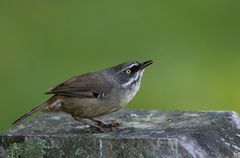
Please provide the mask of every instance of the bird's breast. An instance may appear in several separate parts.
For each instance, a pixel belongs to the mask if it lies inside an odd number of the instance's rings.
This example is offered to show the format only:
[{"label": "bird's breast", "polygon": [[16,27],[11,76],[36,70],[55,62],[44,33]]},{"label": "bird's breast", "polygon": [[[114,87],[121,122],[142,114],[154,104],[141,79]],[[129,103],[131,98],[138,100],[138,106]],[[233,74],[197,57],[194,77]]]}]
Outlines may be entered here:
[{"label": "bird's breast", "polygon": [[121,97],[120,106],[124,107],[126,105],[134,98],[140,87],[140,83],[136,83],[136,84],[131,86],[131,88],[126,88],[124,91],[124,92]]}]

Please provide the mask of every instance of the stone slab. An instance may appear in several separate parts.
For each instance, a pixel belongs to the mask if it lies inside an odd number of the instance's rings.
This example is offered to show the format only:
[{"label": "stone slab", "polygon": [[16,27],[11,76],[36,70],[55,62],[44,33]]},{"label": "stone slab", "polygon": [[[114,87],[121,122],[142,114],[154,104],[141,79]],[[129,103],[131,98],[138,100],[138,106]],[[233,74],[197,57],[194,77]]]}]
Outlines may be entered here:
[{"label": "stone slab", "polygon": [[68,115],[60,113],[52,114],[43,114],[23,123],[11,129],[5,133],[0,134],[0,157],[48,157],[55,158],[67,157],[72,158],[76,157],[91,158],[130,158],[159,158],[201,158],[224,157],[235,158],[240,157],[240,120],[238,116],[235,112],[227,112],[215,111],[209,112],[205,111],[170,111],[148,110],[121,110],[102,119],[107,122],[114,120],[123,124],[118,130],[106,133],[100,133],[91,129],[87,126],[80,123],[74,120]]}]

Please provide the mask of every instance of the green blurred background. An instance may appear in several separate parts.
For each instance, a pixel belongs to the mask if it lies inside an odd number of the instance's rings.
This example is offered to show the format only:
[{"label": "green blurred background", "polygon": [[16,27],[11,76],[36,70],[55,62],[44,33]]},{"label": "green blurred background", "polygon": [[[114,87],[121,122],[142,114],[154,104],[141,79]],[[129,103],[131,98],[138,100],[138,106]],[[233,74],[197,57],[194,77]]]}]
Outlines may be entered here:
[{"label": "green blurred background", "polygon": [[90,71],[94,71],[126,61],[134,59],[142,61],[151,59],[155,62],[145,73],[140,91],[133,101],[129,104],[128,108],[148,109],[215,110],[232,110],[240,112],[240,22],[240,0],[216,0],[182,1],[177,0],[169,1],[104,1],[44,1],[31,0],[23,1],[1,0],[0,5],[0,98],[0,130],[5,130],[10,127],[10,123],[24,113],[45,100],[48,96],[44,95],[45,90],[75,75]]}]

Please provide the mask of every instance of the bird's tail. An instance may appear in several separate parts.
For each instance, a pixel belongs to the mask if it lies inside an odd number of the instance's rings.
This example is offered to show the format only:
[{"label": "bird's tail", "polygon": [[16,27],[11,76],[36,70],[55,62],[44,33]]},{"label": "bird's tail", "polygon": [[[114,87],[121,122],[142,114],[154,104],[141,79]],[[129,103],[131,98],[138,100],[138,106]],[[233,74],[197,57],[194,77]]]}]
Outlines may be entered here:
[{"label": "bird's tail", "polygon": [[52,105],[57,105],[53,103],[57,101],[58,101],[58,97],[56,96],[54,96],[52,97],[45,102],[38,106],[34,108],[30,111],[22,116],[12,123],[13,126],[16,126],[17,125],[24,120],[36,112],[43,110],[49,109],[49,111],[52,110],[53,106],[52,108]]},{"label": "bird's tail", "polygon": [[12,123],[13,126],[15,126],[30,116],[34,113],[41,110],[43,108],[48,104],[44,103],[34,108],[30,111],[22,116]]}]

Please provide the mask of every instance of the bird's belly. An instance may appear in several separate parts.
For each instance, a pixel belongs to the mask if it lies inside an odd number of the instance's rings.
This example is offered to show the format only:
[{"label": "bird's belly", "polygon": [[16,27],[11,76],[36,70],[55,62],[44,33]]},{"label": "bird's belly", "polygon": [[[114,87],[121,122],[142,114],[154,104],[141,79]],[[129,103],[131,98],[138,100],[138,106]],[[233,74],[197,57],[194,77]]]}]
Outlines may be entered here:
[{"label": "bird's belly", "polygon": [[72,115],[72,116],[76,116],[82,118],[93,118],[98,117],[103,115],[108,114],[112,112],[114,107],[112,107],[106,104],[103,100],[95,98],[70,98],[66,100],[65,101],[61,107],[62,111],[63,111]]}]

